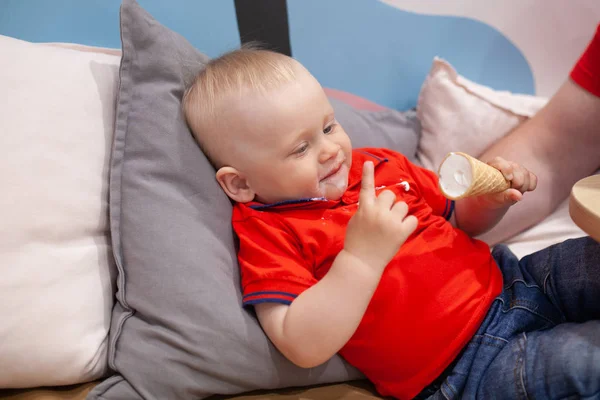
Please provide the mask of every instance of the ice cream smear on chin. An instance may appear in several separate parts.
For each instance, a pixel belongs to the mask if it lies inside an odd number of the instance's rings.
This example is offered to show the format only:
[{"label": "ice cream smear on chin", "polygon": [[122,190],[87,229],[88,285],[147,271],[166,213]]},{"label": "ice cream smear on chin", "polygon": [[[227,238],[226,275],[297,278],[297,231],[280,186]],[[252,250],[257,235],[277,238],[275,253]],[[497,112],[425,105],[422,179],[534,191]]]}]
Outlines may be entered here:
[{"label": "ice cream smear on chin", "polygon": [[473,175],[472,165],[467,158],[460,154],[450,153],[441,165],[439,171],[439,180],[442,191],[452,197],[460,197],[465,194],[472,185]]},{"label": "ice cream smear on chin", "polygon": [[343,192],[346,190],[348,182],[347,166],[344,164],[342,164],[339,169],[332,174],[328,176],[320,181],[320,185],[322,190],[326,190],[326,186],[331,186],[335,187],[338,191]]}]

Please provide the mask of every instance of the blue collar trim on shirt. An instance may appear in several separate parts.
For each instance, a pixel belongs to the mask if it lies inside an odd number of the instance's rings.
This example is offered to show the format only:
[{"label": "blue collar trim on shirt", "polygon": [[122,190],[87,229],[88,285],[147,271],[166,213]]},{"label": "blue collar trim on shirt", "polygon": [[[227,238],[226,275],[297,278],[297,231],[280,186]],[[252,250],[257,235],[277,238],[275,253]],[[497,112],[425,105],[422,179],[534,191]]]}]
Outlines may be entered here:
[{"label": "blue collar trim on shirt", "polygon": [[379,162],[389,162],[388,158],[383,158],[383,159],[374,155],[373,154],[366,151],[363,151],[361,150],[357,152],[359,152],[374,158]]},{"label": "blue collar trim on shirt", "polygon": [[[275,207],[307,203],[318,201],[329,201],[324,197],[320,197],[316,198],[303,198],[299,199],[287,200],[282,201],[268,204],[257,204],[251,205],[248,207],[257,210],[261,210]],[[390,161],[386,158],[381,158],[374,155],[366,151],[359,150],[358,152],[362,153],[377,160],[377,164],[380,164],[382,162],[386,162]]]},{"label": "blue collar trim on shirt", "polygon": [[286,200],[278,202],[267,204],[258,204],[252,205],[249,207],[255,210],[260,210],[262,209],[288,205],[305,203],[317,201],[329,201],[324,197],[320,197],[318,198],[306,198],[290,200]]},{"label": "blue collar trim on shirt", "polygon": [[[357,152],[362,153],[368,155],[369,157],[373,157],[375,159],[379,162],[386,162],[390,161],[389,159],[388,161],[387,157],[385,158],[380,158],[378,157],[374,154],[372,154],[367,151],[360,150]],[[362,166],[361,167],[362,169]]]}]

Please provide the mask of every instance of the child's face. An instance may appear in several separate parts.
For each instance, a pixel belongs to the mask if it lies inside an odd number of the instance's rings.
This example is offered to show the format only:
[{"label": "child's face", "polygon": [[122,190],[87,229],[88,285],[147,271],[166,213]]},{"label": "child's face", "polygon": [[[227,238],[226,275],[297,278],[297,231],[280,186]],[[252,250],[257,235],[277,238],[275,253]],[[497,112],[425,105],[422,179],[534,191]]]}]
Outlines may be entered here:
[{"label": "child's face", "polygon": [[324,197],[331,200],[338,200],[347,189],[349,171],[352,156],[350,139],[344,130],[335,119],[333,110],[324,92],[318,82],[305,70],[298,68],[296,81],[285,85],[264,95],[257,94],[245,97],[243,101],[234,102],[234,116],[227,124],[234,134],[236,159],[232,166],[238,170],[248,188],[254,195],[254,200],[266,203],[304,198]]}]

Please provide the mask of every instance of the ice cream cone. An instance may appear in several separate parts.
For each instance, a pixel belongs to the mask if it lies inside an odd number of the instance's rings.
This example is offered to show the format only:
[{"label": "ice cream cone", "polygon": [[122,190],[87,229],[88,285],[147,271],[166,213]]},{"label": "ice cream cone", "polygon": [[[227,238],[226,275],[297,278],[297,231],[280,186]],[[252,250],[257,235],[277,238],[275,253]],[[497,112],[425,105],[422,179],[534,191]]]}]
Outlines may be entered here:
[{"label": "ice cream cone", "polygon": [[446,155],[438,170],[439,182],[439,186],[444,196],[450,199],[455,200],[471,196],[477,196],[490,193],[495,193],[503,191],[510,187],[510,182],[506,180],[501,172],[495,168],[472,157],[467,154],[459,152],[453,152]]}]

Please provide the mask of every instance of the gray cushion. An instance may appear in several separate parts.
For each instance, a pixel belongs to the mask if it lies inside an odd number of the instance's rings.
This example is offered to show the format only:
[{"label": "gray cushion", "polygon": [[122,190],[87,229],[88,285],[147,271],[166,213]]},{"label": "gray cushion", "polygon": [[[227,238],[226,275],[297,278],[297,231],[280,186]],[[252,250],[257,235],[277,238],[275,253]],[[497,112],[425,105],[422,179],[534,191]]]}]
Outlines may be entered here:
[{"label": "gray cushion", "polygon": [[329,99],[335,111],[336,118],[351,138],[353,148],[366,147],[381,147],[395,150],[403,154],[411,161],[418,164],[416,155],[418,143],[420,137],[421,127],[414,110],[404,112],[388,109],[380,111],[358,110],[340,100],[330,97]]},{"label": "gray cushion", "polygon": [[[230,224],[231,204],[214,179],[214,171],[192,138],[181,113],[181,98],[186,85],[208,59],[180,36],[159,24],[133,0],[124,0],[121,9],[121,32],[123,49],[110,179],[110,214],[112,241],[119,272],[117,302],[112,315],[109,349],[109,365],[117,374],[94,388],[87,398],[94,399],[156,398],[161,399],[202,398],[215,393],[230,394],[262,388],[298,386],[359,378],[360,374],[338,357],[316,368],[308,370],[297,368],[289,362],[270,344],[253,315],[242,307],[233,233]],[[408,125],[398,127],[398,135],[416,135]],[[377,136],[370,137],[374,146],[387,141],[378,142]]]}]

